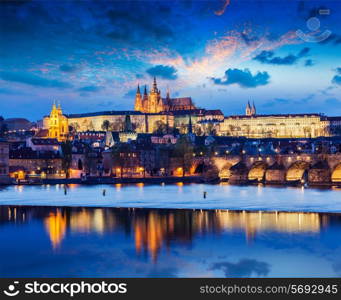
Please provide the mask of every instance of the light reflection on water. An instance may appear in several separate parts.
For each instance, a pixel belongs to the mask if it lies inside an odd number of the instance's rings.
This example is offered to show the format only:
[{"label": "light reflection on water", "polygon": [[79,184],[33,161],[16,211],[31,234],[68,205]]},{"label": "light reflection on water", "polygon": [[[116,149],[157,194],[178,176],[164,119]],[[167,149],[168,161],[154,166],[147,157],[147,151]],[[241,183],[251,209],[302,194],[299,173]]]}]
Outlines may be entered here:
[{"label": "light reflection on water", "polygon": [[21,276],[105,276],[141,277],[152,276],[170,277],[177,276],[183,277],[200,276],[218,277],[309,276],[341,276],[340,243],[338,237],[341,233],[341,215],[330,214],[287,212],[255,212],[220,210],[185,210],[117,208],[16,207],[0,206],[0,239],[2,243],[0,250],[0,277]]}]

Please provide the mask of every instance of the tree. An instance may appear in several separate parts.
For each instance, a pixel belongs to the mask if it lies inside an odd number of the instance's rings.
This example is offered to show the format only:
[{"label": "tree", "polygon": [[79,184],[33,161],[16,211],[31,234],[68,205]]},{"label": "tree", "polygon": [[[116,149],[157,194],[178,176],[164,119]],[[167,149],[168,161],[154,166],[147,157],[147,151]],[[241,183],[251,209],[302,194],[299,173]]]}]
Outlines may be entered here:
[{"label": "tree", "polygon": [[70,141],[66,141],[61,144],[62,152],[63,156],[62,157],[62,168],[64,171],[66,175],[66,178],[69,178],[70,173],[69,173],[72,161],[72,144]]},{"label": "tree", "polygon": [[78,162],[78,170],[83,170],[83,164],[81,159],[79,159]]},{"label": "tree", "polygon": [[109,131],[109,129],[111,126],[110,122],[108,120],[104,120],[101,126],[101,128],[105,131]]},{"label": "tree", "polygon": [[184,176],[186,172],[188,172],[192,163],[193,155],[193,146],[187,136],[183,135],[178,139],[173,152],[173,156],[179,159],[182,167],[182,176]]}]

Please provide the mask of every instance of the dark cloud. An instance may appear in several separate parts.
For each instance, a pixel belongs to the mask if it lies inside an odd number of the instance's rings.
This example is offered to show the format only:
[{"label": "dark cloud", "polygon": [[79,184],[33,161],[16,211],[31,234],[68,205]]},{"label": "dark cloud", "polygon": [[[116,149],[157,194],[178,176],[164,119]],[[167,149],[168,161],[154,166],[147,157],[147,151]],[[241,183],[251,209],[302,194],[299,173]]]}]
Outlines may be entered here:
[{"label": "dark cloud", "polygon": [[269,83],[270,75],[266,72],[259,72],[259,71],[254,75],[251,73],[249,69],[243,69],[245,70],[237,69],[229,69],[225,71],[225,76],[222,78],[211,78],[211,80],[215,83],[213,84],[222,85],[226,85],[237,84],[242,87],[247,88],[254,88],[258,86],[266,85]]},{"label": "dark cloud", "polygon": [[226,262],[222,262],[216,263],[211,266],[210,270],[222,270],[226,277],[249,277],[253,275],[262,276],[267,276],[270,271],[270,266],[267,262],[262,262],[252,259],[243,259],[236,263]]},{"label": "dark cloud", "polygon": [[337,68],[336,71],[337,75],[334,76],[332,80],[332,83],[339,85],[341,85],[341,67]]},{"label": "dark cloud", "polygon": [[77,71],[78,67],[73,65],[64,64],[60,66],[59,69],[63,72],[71,73]]},{"label": "dark cloud", "polygon": [[72,85],[66,82],[61,81],[53,79],[48,79],[41,77],[38,76],[31,73],[17,72],[0,72],[0,77],[2,80],[26,84],[34,86],[50,88],[68,88],[72,87]]},{"label": "dark cloud", "polygon": [[308,67],[311,66],[315,65],[315,64],[312,59],[308,59],[306,60],[304,65]]},{"label": "dark cloud", "polygon": [[97,92],[103,89],[103,87],[102,86],[88,85],[89,86],[85,86],[78,89],[78,91],[83,92]]},{"label": "dark cloud", "polygon": [[161,65],[157,65],[146,70],[147,73],[151,76],[162,77],[160,78],[166,79],[173,80],[177,79],[177,70],[172,66]]},{"label": "dark cloud", "polygon": [[258,61],[264,64],[285,65],[291,65],[295,64],[298,60],[304,57],[309,53],[310,49],[311,48],[305,47],[296,55],[290,54],[284,57],[282,57],[274,56],[274,52],[272,51],[262,51],[260,54],[253,58],[253,59]]},{"label": "dark cloud", "polygon": [[318,43],[323,44],[330,44],[337,45],[341,44],[341,36],[337,34],[333,33],[328,37],[329,38],[323,40]]},{"label": "dark cloud", "polygon": [[[173,32],[170,25],[163,20],[161,16],[155,10],[152,17],[147,16],[152,12],[145,11],[142,7],[138,10],[147,14],[144,16],[136,13],[136,7],[131,7],[131,10],[111,10],[107,12],[107,16],[110,21],[111,29],[107,36],[115,40],[141,44],[144,41],[152,39],[156,39],[160,42],[167,40],[173,37]],[[169,13],[162,7],[161,14]],[[138,1],[133,4],[139,6],[141,5]]]}]

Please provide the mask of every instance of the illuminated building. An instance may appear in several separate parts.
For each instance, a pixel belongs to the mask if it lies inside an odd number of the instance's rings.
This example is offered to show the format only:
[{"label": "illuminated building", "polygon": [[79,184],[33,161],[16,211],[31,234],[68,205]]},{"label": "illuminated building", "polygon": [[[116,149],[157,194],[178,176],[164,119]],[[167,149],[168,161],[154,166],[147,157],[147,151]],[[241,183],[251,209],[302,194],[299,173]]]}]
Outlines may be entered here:
[{"label": "illuminated building", "polygon": [[196,109],[190,97],[176,98],[170,98],[170,94],[168,90],[167,94],[165,99],[161,97],[161,92],[157,86],[156,78],[154,76],[154,81],[151,89],[148,95],[147,91],[147,87],[145,86],[143,97],[140,91],[140,87],[138,85],[135,100],[135,111],[138,111],[146,113],[156,113],[172,111],[187,110],[191,110]]},{"label": "illuminated building", "polygon": [[67,139],[68,133],[68,119],[65,115],[64,117],[60,104],[59,103],[58,108],[54,103],[49,117],[46,121],[48,124],[48,137],[51,138],[55,138],[59,141],[64,141]]},{"label": "illuminated building", "polygon": [[0,183],[9,183],[9,143],[0,140]]},{"label": "illuminated building", "polygon": [[253,138],[264,138],[268,137],[279,138],[311,138],[330,135],[330,127],[334,126],[332,121],[326,116],[319,114],[284,114],[262,115],[257,115],[255,105],[251,106],[248,102],[245,115],[240,115],[226,116],[220,126],[219,131],[219,135],[230,136],[243,136]]}]

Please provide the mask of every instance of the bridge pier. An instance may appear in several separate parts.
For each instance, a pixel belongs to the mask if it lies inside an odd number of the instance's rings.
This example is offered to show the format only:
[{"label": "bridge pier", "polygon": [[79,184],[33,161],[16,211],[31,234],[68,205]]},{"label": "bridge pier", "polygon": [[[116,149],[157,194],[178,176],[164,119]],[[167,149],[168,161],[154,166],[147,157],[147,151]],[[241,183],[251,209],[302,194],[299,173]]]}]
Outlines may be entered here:
[{"label": "bridge pier", "polygon": [[325,161],[319,161],[310,168],[308,172],[308,180],[309,184],[315,185],[322,184],[326,184],[330,183],[331,179],[331,172],[328,163]]},{"label": "bridge pier", "polygon": [[286,172],[285,167],[277,162],[276,162],[266,170],[265,177],[265,181],[266,183],[275,184],[285,184],[286,180]]},{"label": "bridge pier", "polygon": [[247,183],[248,181],[248,175],[249,171],[246,165],[242,162],[238,162],[238,163],[230,168],[230,175],[229,182],[233,184],[234,183]]}]

